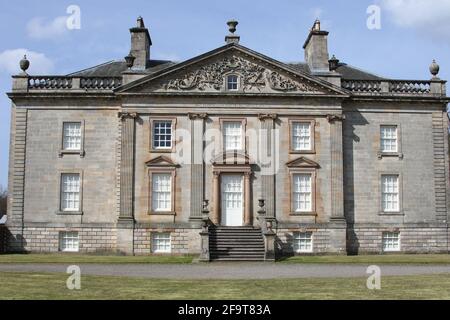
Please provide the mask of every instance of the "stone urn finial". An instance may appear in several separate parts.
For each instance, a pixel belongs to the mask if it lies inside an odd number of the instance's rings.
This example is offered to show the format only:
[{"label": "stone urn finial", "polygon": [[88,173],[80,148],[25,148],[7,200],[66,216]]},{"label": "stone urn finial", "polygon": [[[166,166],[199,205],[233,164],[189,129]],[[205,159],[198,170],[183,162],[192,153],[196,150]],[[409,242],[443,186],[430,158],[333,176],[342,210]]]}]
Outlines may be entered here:
[{"label": "stone urn finial", "polygon": [[129,55],[126,56],[125,59],[127,67],[130,69],[132,68],[134,64],[135,58],[131,53],[130,51]]},{"label": "stone urn finial", "polygon": [[231,20],[227,22],[227,24],[229,28],[230,33],[233,34],[236,32],[236,28],[239,23],[239,22],[235,20]]},{"label": "stone urn finial", "polygon": [[20,67],[24,74],[26,74],[26,72],[28,69],[30,65],[30,61],[27,58],[25,54],[23,58],[20,62]]},{"label": "stone urn finial", "polygon": [[329,69],[330,71],[334,71],[338,68],[339,64],[339,59],[336,58],[335,55],[332,55],[332,57],[329,61]]},{"label": "stone urn finial", "polygon": [[437,64],[435,60],[433,60],[433,61],[429,68],[430,72],[433,76],[433,78],[437,78],[437,74],[439,73],[440,68],[438,64]]}]

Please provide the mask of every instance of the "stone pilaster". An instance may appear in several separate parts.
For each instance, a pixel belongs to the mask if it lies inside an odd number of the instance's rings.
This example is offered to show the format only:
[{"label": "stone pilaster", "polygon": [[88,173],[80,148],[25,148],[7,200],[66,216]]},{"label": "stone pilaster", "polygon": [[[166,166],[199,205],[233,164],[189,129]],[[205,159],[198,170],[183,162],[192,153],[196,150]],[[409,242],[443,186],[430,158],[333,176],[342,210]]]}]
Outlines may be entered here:
[{"label": "stone pilaster", "polygon": [[203,138],[205,127],[205,121],[209,115],[205,113],[200,114],[196,113],[190,113],[189,118],[191,121],[191,162],[190,166],[191,170],[191,185],[190,189],[191,194],[190,198],[191,202],[190,207],[190,220],[201,220],[202,216],[202,205],[205,195],[205,166],[203,157],[204,147],[204,142]]},{"label": "stone pilaster", "polygon": [[244,175],[244,225],[247,226],[251,226],[252,224],[251,203],[251,173],[249,172],[245,172]]},{"label": "stone pilaster", "polygon": [[447,135],[444,126],[444,121],[448,121],[443,116],[443,112],[434,112],[432,115],[433,150],[433,164],[434,174],[435,194],[436,216],[436,220],[440,222],[447,222],[447,196],[446,191],[447,186],[446,165],[447,164],[446,157],[445,143],[447,143],[446,139]]},{"label": "stone pilaster", "polygon": [[24,196],[25,174],[26,152],[27,124],[27,109],[21,109],[13,106],[12,119],[11,118],[12,132],[11,139],[10,162],[10,181],[11,199],[9,200],[8,213],[8,226],[23,227],[24,217]]},{"label": "stone pilaster", "polygon": [[211,218],[212,223],[216,225],[220,225],[220,173],[214,171],[213,174],[213,210]]},{"label": "stone pilaster", "polygon": [[261,197],[265,199],[266,217],[269,219],[275,219],[275,199],[276,195],[275,190],[276,163],[277,155],[275,151],[274,131],[275,121],[277,118],[277,114],[260,114],[258,117],[261,123],[261,133],[260,154],[263,158],[261,166]]},{"label": "stone pilaster", "polygon": [[342,123],[345,117],[341,115],[329,115],[327,118],[330,124],[330,133],[331,155],[331,199],[332,203],[331,212],[331,218],[332,220],[345,222],[344,209],[343,182],[343,128]]},{"label": "stone pilaster", "polygon": [[118,219],[117,242],[117,247],[119,251],[128,254],[133,254],[134,248],[133,242],[134,236],[134,223],[133,206],[134,184],[134,159],[135,137],[135,119],[137,115],[136,113],[118,113],[121,121],[121,151],[120,174],[120,211]]}]

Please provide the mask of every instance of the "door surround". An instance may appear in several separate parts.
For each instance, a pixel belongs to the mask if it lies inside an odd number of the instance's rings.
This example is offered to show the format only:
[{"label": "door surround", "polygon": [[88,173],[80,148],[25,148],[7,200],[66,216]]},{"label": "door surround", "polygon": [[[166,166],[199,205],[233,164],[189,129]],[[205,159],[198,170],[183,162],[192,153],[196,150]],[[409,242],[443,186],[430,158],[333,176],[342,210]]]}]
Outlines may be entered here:
[{"label": "door surround", "polygon": [[249,226],[252,224],[251,203],[251,180],[252,170],[250,164],[237,165],[233,164],[213,164],[213,208],[211,217],[211,221],[216,225],[220,225],[222,223],[221,212],[222,214],[221,205],[221,178],[222,174],[230,174],[243,175],[243,197],[244,217],[243,226]]}]

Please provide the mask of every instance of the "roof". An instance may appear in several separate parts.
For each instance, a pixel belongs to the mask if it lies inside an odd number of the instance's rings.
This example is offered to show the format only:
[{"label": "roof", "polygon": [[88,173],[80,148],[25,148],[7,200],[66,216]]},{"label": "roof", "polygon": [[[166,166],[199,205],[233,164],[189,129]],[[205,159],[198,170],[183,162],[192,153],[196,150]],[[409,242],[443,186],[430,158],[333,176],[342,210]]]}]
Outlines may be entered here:
[{"label": "roof", "polygon": [[[341,74],[344,80],[381,80],[385,78],[369,72],[363,70],[349,65],[344,63],[339,63],[338,67],[336,71]],[[306,63],[302,62],[295,62],[291,63],[286,63],[291,67],[305,73],[311,74],[309,67]]]},{"label": "roof", "polygon": [[[86,69],[69,74],[67,76],[84,77],[120,77],[128,68],[125,61],[111,61]],[[164,60],[150,60],[148,68],[146,69],[144,73],[149,74],[156,72],[173,65],[177,63],[175,62]]]},{"label": "roof", "polygon": [[[128,69],[125,61],[110,61],[103,64],[69,74],[67,76],[90,77],[119,77]],[[340,63],[336,71],[341,74],[344,80],[381,80],[385,78],[377,75],[343,63]],[[146,74],[152,74],[172,66],[179,62],[164,60],[150,60],[148,68],[143,72]],[[292,62],[284,64],[302,73],[311,75],[310,69],[306,63],[302,62]]]}]

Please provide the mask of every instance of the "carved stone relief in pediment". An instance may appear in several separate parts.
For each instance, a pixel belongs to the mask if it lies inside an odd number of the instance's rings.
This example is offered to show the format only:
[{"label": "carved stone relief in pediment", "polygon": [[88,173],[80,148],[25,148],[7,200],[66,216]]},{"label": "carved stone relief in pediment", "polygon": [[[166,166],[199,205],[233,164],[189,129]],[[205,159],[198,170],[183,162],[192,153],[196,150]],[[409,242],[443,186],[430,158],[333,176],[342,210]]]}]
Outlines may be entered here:
[{"label": "carved stone relief in pediment", "polygon": [[279,72],[262,65],[238,56],[232,55],[220,58],[214,62],[193,67],[184,73],[178,73],[173,79],[163,80],[153,89],[157,91],[181,91],[186,92],[190,91],[207,92],[226,92],[226,76],[230,74],[236,74],[239,78],[240,87],[238,91],[246,93],[273,92],[294,92],[317,93],[323,92],[323,88],[311,81],[295,76],[288,76],[286,72]]}]

